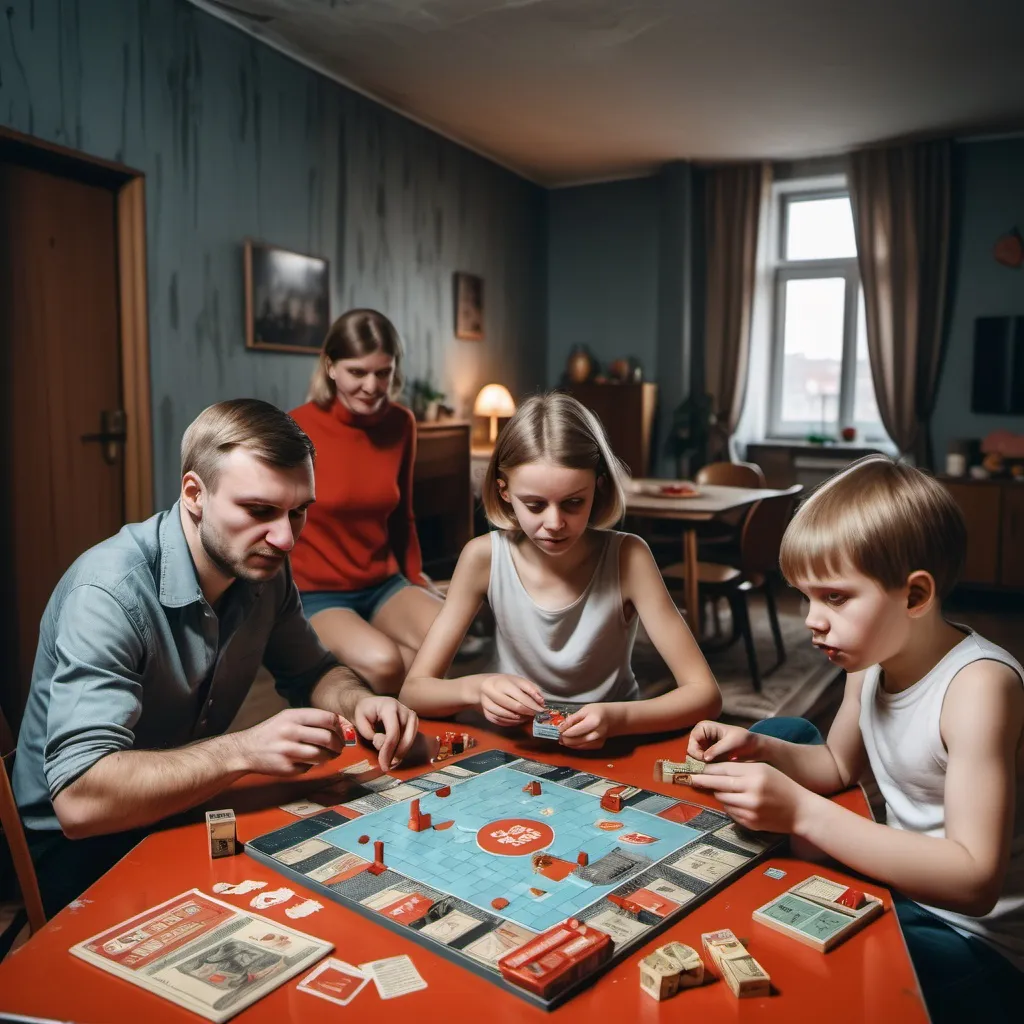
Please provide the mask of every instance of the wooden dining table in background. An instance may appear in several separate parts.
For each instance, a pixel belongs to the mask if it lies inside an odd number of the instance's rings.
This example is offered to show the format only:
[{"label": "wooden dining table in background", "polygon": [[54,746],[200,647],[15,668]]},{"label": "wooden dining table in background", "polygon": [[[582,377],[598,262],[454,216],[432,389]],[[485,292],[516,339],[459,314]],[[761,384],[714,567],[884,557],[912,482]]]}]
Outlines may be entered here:
[{"label": "wooden dining table in background", "polygon": [[[297,922],[286,918],[284,904],[258,912],[264,916],[334,943],[334,956],[354,964],[408,953],[428,988],[382,1003],[371,981],[344,1010],[297,990],[298,978],[290,980],[237,1015],[238,1022],[346,1022],[485,1020],[490,1024],[551,1020],[564,1022],[686,1020],[784,1022],[826,1020],[834,1024],[925,1024],[928,1018],[889,894],[882,886],[860,882],[836,866],[823,867],[789,854],[760,862],[602,975],[593,985],[548,1014],[426,948],[307,889],[246,855],[210,860],[205,824],[199,821],[153,833],[0,965],[0,1012],[89,1024],[192,1024],[203,1019],[166,1000],[112,976],[68,953],[69,947],[194,887],[211,894],[215,883],[257,879],[294,889],[298,897],[322,900],[323,909]],[[658,1003],[639,988],[639,961],[656,947],[673,940],[701,949],[700,934],[729,927],[771,975],[772,995],[738,1001],[720,980]],[[885,914],[826,955],[752,920],[753,911],[809,875],[819,872],[883,898]],[[555,765],[563,765],[702,804],[718,806],[711,796],[652,781],[654,760],[683,758],[686,736],[613,739],[601,751],[574,754],[556,742],[533,739],[526,730],[501,731],[458,724],[478,740],[474,754],[493,746]],[[215,807],[235,806],[239,840],[246,841],[298,820],[276,805],[298,798],[297,787],[320,786],[342,768],[372,754],[360,747],[348,747],[337,760],[314,770],[315,779],[286,784],[252,775],[217,800]],[[869,816],[868,803],[861,789],[851,789],[833,799],[859,814]],[[431,766],[423,763],[394,771],[400,779],[424,773]],[[242,910],[248,906],[250,895],[218,897]],[[449,723],[429,722],[423,732],[441,732]],[[764,874],[769,865],[786,873],[781,880]]]},{"label": "wooden dining table in background", "polygon": [[765,488],[745,488],[717,485],[700,485],[694,494],[674,495],[672,490],[685,486],[694,487],[689,482],[665,479],[639,478],[630,481],[626,492],[627,514],[638,517],[676,521],[682,525],[682,553],[685,570],[684,593],[685,614],[690,627],[699,642],[701,635],[698,566],[698,524],[714,520],[726,513],[748,507],[765,498],[781,495],[784,491]]}]

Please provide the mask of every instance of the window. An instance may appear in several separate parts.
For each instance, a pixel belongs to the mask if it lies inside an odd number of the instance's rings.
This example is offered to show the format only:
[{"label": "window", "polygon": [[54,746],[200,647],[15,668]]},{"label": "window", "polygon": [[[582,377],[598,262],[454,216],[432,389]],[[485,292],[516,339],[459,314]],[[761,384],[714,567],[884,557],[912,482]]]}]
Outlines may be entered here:
[{"label": "window", "polygon": [[859,440],[884,440],[886,435],[878,412],[868,359],[863,294],[860,284],[851,206],[844,181],[810,188],[807,183],[781,182],[775,186],[774,313],[769,381],[768,426],[771,437],[802,438],[812,435],[838,438],[843,427],[855,427]]}]

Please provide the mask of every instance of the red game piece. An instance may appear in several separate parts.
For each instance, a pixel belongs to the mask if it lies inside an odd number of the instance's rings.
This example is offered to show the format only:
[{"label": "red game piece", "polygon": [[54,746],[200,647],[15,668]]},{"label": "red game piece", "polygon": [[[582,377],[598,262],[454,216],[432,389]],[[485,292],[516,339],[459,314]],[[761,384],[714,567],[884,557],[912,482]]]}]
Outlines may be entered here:
[{"label": "red game piece", "polygon": [[533,780],[523,787],[523,792],[529,793],[532,796],[540,796],[542,791],[541,784],[538,780]]},{"label": "red game piece", "polygon": [[410,806],[410,812],[408,822],[408,828],[416,833],[427,829],[431,827],[431,815],[421,813],[420,808],[420,799],[418,798],[411,801]]},{"label": "red game piece", "polygon": [[383,860],[383,856],[384,842],[379,840],[374,843],[375,860],[366,870],[375,875],[379,875],[387,870]]},{"label": "red game piece", "polygon": [[369,842],[369,835],[361,835],[358,839],[358,844],[365,844]]},{"label": "red game piece", "polygon": [[451,786],[444,786],[437,790],[436,790],[434,795],[440,798],[445,798],[451,795]]},{"label": "red game piece", "polygon": [[626,786],[617,786],[610,789],[601,797],[600,806],[603,809],[613,813],[619,813],[622,809],[622,802],[621,793],[625,790]]},{"label": "red game piece", "polygon": [[584,851],[580,851],[577,858],[577,863],[581,866],[587,866],[589,863],[589,855]]},{"label": "red game piece", "polygon": [[851,888],[847,888],[845,892],[837,898],[835,902],[855,910],[859,909],[865,904],[866,900],[865,894],[861,891]]},{"label": "red game piece", "polygon": [[638,916],[643,909],[641,905],[627,898],[618,896],[613,893],[609,893],[606,898],[615,905],[626,912]]},{"label": "red game piece", "polygon": [[597,968],[611,957],[613,950],[612,939],[604,932],[572,919],[566,922],[551,928],[499,959],[497,966],[505,979],[544,998],[550,998]]},{"label": "red game piece", "polygon": [[449,828],[455,823],[452,819],[447,821],[441,822],[433,825],[432,828],[439,831],[447,830]]},{"label": "red game piece", "polygon": [[509,905],[509,901],[501,896],[492,900],[491,904],[493,908],[499,911],[504,909]]}]

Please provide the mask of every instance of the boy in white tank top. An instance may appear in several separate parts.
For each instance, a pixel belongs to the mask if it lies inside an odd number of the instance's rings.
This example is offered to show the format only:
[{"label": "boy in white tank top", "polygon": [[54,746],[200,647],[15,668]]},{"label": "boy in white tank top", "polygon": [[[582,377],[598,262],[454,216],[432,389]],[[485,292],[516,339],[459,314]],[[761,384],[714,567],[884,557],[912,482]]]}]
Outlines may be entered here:
[{"label": "boy in white tank top", "polygon": [[[963,562],[967,534],[961,513],[946,490],[922,471],[873,455],[832,478],[801,507],[784,537],[780,560],[783,575],[810,600],[806,622],[815,644],[848,673],[844,699],[824,745],[785,742],[786,726],[766,721],[750,731],[714,722],[699,722],[690,735],[688,754],[712,763],[692,784],[715,794],[734,819],[750,828],[789,833],[901,893],[893,902],[933,1021],[1021,1021],[1024,1014],[1024,670],[1007,652],[943,618],[940,604],[953,587]],[[869,763],[886,802],[886,823],[874,823],[826,798],[856,783]]]}]

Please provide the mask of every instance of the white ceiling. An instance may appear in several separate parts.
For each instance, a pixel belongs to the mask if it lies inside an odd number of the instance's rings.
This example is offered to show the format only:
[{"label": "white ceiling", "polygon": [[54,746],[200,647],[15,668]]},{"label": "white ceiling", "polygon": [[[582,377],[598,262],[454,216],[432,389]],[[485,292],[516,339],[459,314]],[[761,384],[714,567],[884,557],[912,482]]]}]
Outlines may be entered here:
[{"label": "white ceiling", "polygon": [[241,0],[191,0],[294,57],[535,181],[551,185],[645,174],[669,160],[781,159],[826,154],[905,135],[1000,131],[1024,128],[1024,0]]}]

